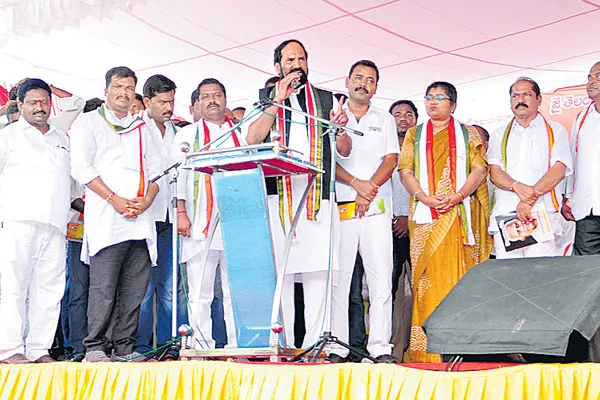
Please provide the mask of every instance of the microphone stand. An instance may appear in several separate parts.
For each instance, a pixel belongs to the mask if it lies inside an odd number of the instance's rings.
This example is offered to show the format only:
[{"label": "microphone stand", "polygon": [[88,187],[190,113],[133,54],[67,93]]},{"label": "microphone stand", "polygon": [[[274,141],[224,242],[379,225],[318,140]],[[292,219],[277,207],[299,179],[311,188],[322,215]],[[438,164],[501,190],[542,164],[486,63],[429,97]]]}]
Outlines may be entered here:
[{"label": "microphone stand", "polygon": [[[173,210],[170,217],[172,226],[172,308],[171,312],[172,316],[172,335],[171,344],[163,349],[157,359],[159,361],[167,354],[169,350],[179,353],[179,349],[181,344],[178,340],[177,329],[178,301],[178,276],[180,267],[178,253],[178,231],[177,214],[178,210],[177,187],[177,181],[179,174],[178,168],[182,163],[181,161],[173,164],[149,181],[154,183],[171,172],[171,181],[169,182],[172,187],[171,209]],[[187,153],[189,146],[186,148],[182,148],[182,152]],[[152,358],[150,356],[145,359]]]},{"label": "microphone stand", "polygon": [[[263,109],[270,106],[274,106],[300,114],[329,126],[322,136],[328,135],[330,143],[331,159],[330,165],[329,216],[330,229],[329,234],[328,269],[325,304],[325,312],[323,329],[317,342],[291,360],[292,362],[305,361],[315,363],[327,345],[336,344],[349,350],[362,358],[366,358],[377,364],[376,359],[358,349],[354,348],[340,340],[332,334],[331,329],[332,285],[334,244],[333,235],[333,222],[335,202],[336,138],[342,129],[358,136],[364,136],[362,132],[354,129],[345,127],[337,123],[311,115],[302,111],[266,99],[254,104],[254,108]],[[287,239],[283,257],[284,261],[278,279],[273,310],[279,310],[281,299],[281,293],[288,257],[291,247],[292,239]],[[297,221],[295,217],[289,235],[293,234]],[[272,326],[280,323],[277,321],[272,321]]]},{"label": "microphone stand", "polygon": [[271,106],[275,106],[279,108],[293,112],[307,117],[316,121],[320,122],[329,127],[329,128],[323,135],[323,136],[330,132],[333,129],[337,135],[341,135],[340,130],[344,130],[352,133],[358,136],[364,136],[364,133],[358,130],[352,129],[326,119],[311,115],[301,110],[295,109],[291,107],[281,104],[275,102],[271,99],[263,99],[263,100],[253,103],[254,108],[258,109],[264,112],[264,108],[265,109]]}]

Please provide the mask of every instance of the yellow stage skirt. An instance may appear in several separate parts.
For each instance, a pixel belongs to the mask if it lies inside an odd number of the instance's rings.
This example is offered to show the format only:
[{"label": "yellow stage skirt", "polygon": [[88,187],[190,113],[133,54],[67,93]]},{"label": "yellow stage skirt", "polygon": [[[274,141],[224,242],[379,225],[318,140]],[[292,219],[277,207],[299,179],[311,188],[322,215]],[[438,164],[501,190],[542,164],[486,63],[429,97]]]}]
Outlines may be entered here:
[{"label": "yellow stage skirt", "polygon": [[571,364],[567,365],[549,364],[526,365],[492,370],[467,372],[442,372],[413,369],[395,365],[349,364],[323,365],[295,365],[249,364],[231,362],[187,361],[154,363],[103,363],[93,364],[63,363],[17,366],[0,365],[0,399],[86,399],[187,399],[304,399],[308,400],[359,399],[503,399],[507,400],[524,399],[600,399],[600,364]]}]

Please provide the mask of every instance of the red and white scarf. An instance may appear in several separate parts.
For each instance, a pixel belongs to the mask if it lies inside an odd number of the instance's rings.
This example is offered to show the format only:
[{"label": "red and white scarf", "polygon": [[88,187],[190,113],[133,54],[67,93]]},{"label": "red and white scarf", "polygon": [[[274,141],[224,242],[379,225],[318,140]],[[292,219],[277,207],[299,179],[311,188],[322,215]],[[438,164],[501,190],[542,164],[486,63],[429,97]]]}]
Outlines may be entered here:
[{"label": "red and white scarf", "polygon": [[[279,216],[283,227],[290,226],[293,220],[293,198],[291,177],[287,176],[277,178],[277,182],[279,198]],[[316,120],[308,118],[308,126],[306,127],[309,141],[309,162],[322,169],[323,161],[323,128]],[[308,220],[316,221],[320,208],[321,200],[322,182],[323,176],[319,175],[316,179],[308,195],[306,207],[306,216]],[[305,86],[306,96],[306,109],[309,114],[321,118],[323,118],[319,96],[313,86],[307,81]],[[282,133],[278,141],[284,146],[288,146],[288,139],[290,132],[288,132],[284,110],[279,107],[273,128]],[[277,93],[278,88],[276,85],[273,93],[274,97]],[[306,177],[307,181],[311,177]]]},{"label": "red and white scarf", "polygon": [[[214,205],[212,182],[212,176],[209,174],[201,174],[205,176],[203,178],[206,197],[206,224],[202,232],[203,237],[206,238],[210,227],[210,223],[212,216]],[[200,131],[199,133],[200,124],[198,124],[195,137],[193,151],[196,152],[211,142],[210,130],[204,119],[202,119],[203,133],[204,133],[203,146],[200,146]],[[201,173],[195,171],[194,176],[194,188],[193,205],[194,219],[196,217],[200,187],[200,180]],[[232,131],[231,136],[235,147],[240,147],[240,142],[235,131]],[[230,129],[233,128],[233,123],[227,116],[225,120],[229,125]],[[209,150],[210,146],[204,149]]]}]

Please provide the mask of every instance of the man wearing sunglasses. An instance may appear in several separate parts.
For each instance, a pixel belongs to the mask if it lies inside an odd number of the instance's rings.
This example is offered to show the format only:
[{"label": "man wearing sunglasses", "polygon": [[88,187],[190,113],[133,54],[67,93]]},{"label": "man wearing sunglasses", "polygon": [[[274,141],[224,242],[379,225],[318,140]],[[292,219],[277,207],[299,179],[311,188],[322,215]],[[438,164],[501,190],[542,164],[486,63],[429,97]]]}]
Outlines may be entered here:
[{"label": "man wearing sunglasses", "polygon": [[[60,301],[64,294],[66,249],[65,242],[66,228],[69,217],[71,181],[69,163],[69,140],[65,133],[56,129],[48,120],[51,109],[51,88],[41,79],[27,79],[18,86],[18,106],[22,118],[0,131],[0,178],[2,185],[0,196],[0,289],[2,296],[0,307],[0,358],[2,363],[15,364],[53,362],[48,352],[54,338],[60,311]],[[29,311],[26,313],[26,301],[29,297]],[[28,334],[24,336],[25,326],[29,326]]]},{"label": "man wearing sunglasses", "polygon": [[[491,180],[496,185],[495,200],[490,219],[489,231],[494,237],[494,250],[497,258],[517,258],[561,255],[560,246],[556,245],[557,236],[563,234],[563,223],[560,211],[559,185],[565,176],[571,175],[572,169],[571,156],[568,149],[568,137],[565,129],[558,123],[546,120],[538,110],[542,99],[538,84],[530,78],[522,77],[512,84],[509,91],[511,108],[514,118],[507,124],[493,132],[489,140],[488,158],[491,169]],[[555,239],[550,240],[507,252],[504,245],[495,217],[517,210],[517,218],[525,223],[532,219],[532,208],[534,207],[546,210]]]}]

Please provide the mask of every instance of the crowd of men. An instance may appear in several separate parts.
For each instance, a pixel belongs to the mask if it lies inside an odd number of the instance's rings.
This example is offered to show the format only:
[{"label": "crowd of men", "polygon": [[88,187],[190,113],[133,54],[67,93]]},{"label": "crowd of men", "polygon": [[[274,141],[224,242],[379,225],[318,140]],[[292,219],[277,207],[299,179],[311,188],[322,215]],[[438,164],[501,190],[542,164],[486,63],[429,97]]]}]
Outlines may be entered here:
[{"label": "crowd of men", "polygon": [[[194,345],[208,348],[236,345],[236,331],[221,233],[218,225],[212,243],[206,244],[216,207],[211,176],[187,170],[180,170],[177,214],[170,205],[172,190],[167,177],[152,183],[151,179],[183,156],[178,149],[185,142],[196,152],[230,130],[244,118],[244,108],[228,110],[226,87],[214,77],[202,80],[191,97],[192,124],[172,120],[177,85],[164,75],[154,75],[144,83],[141,95],[136,94],[137,76],[127,67],[114,67],[106,73],[105,99],[84,100],[38,79],[25,79],[12,92],[13,102],[4,110],[9,124],[0,131],[0,320],[0,359],[4,363],[54,362],[49,354],[59,321],[67,360],[90,362],[145,360],[147,352],[171,340],[171,296],[179,297],[178,324],[189,322],[194,331]],[[283,281],[282,312],[286,345],[306,348],[317,341],[322,330],[329,270],[335,275],[331,306],[331,326],[333,334],[382,362],[400,361],[409,343],[411,306],[409,241],[410,193],[403,187],[397,170],[404,134],[418,123],[418,108],[409,100],[398,100],[386,111],[371,104],[379,83],[379,72],[374,62],[362,59],[351,66],[346,82],[347,94],[337,96],[310,83],[307,51],[299,40],[286,40],[274,50],[274,76],[257,95],[365,133],[361,136],[342,131],[333,150],[323,126],[307,122],[305,117],[270,105],[256,118],[210,148],[228,148],[277,140],[324,171],[311,189],[297,229]],[[600,62],[589,72],[587,90],[594,102],[577,117],[570,140],[562,125],[546,121],[538,111],[541,101],[540,88],[532,79],[520,78],[509,90],[514,120],[489,136],[484,128],[477,127],[488,150],[493,205],[491,217],[516,210],[519,222],[530,221],[533,207],[544,206],[557,239],[507,252],[493,217],[488,231],[494,235],[494,254],[499,258],[564,255],[560,241],[568,221],[576,221],[575,254],[600,254],[600,185],[594,178],[600,171],[596,155],[600,144]],[[278,262],[283,258],[285,238],[307,179],[295,176],[266,181],[273,244]],[[187,268],[179,293],[172,293],[172,222],[176,218],[181,241],[181,260]],[[333,344],[327,353],[331,362],[359,361],[361,357]],[[365,328],[362,286],[364,278],[369,294],[368,339]],[[334,153],[337,160],[335,198],[330,197],[331,172],[328,166]],[[59,97],[61,112],[52,117],[52,95]],[[333,265],[328,261],[331,225],[333,229]]]}]

